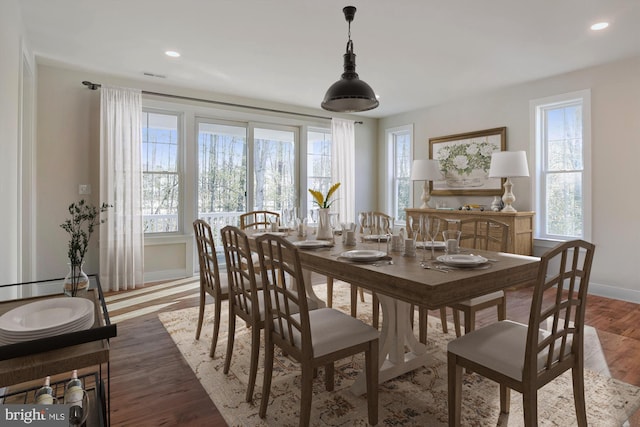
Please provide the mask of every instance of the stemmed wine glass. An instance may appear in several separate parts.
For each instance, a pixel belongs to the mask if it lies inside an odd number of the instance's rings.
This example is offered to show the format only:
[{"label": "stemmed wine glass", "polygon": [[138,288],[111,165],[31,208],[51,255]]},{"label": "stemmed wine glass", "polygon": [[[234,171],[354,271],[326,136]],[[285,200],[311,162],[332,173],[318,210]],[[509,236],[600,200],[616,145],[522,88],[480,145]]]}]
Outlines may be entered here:
[{"label": "stemmed wine glass", "polygon": [[423,250],[423,254],[422,263],[426,262],[426,257],[427,247],[426,242],[429,235],[430,237],[430,220],[429,216],[425,215],[421,215],[419,222],[420,233],[422,238],[424,251]]},{"label": "stemmed wine glass", "polygon": [[332,230],[332,237],[335,244],[335,236],[336,228],[338,227],[339,223],[339,213],[330,213],[329,216],[329,223]]},{"label": "stemmed wine glass", "polygon": [[410,231],[411,229],[412,234],[412,238],[414,242],[414,248],[417,244],[417,237],[419,233],[420,227],[420,223],[419,218],[417,218],[413,216],[409,216],[408,219],[408,223]]},{"label": "stemmed wine glass", "polygon": [[358,230],[361,235],[361,239],[363,242],[364,238],[365,232],[367,225],[367,213],[365,212],[359,212],[358,216],[359,230]]},{"label": "stemmed wine glass", "polygon": [[[429,238],[431,242],[431,260],[435,259],[434,247],[434,243],[435,239],[439,232],[441,225],[441,220],[438,218],[431,218],[430,222],[430,226],[427,231]],[[426,251],[426,245],[425,248]]]}]

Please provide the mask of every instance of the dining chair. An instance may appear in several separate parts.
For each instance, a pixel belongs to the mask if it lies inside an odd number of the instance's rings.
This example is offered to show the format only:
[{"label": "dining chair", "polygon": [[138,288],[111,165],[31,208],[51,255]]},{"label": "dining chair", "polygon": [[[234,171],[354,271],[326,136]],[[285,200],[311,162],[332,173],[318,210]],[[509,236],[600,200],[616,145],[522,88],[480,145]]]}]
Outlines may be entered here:
[{"label": "dining chair", "polygon": [[[280,224],[280,213],[264,210],[257,210],[255,211],[251,211],[240,215],[240,230],[270,230],[271,224],[275,223]],[[259,275],[259,267],[256,253],[252,252],[250,257],[245,260],[250,260]]]},{"label": "dining chair", "polygon": [[[376,211],[370,212],[362,212],[358,215],[367,215],[367,224],[360,220],[359,223],[359,234],[364,235],[366,231],[365,228],[369,228],[370,234],[374,235],[391,234],[392,230],[392,226],[394,219],[391,215]],[[351,316],[357,317],[357,300],[359,291],[361,303],[365,301],[363,289],[351,284]],[[376,294],[372,291],[372,325],[377,329],[379,325],[379,314],[380,306]],[[327,283],[327,293],[332,295],[333,284],[331,280],[331,284]]]},{"label": "dining chair", "polygon": [[200,296],[198,321],[195,339],[199,340],[200,335],[203,322],[206,296],[207,293],[212,296],[214,300],[214,311],[213,334],[210,352],[210,357],[214,357],[215,350],[219,333],[222,300],[229,298],[227,277],[220,277],[214,241],[211,226],[204,220],[198,219],[193,222],[194,233],[198,252],[200,287]]},{"label": "dining chair", "polygon": [[[425,345],[427,341],[427,333],[428,311],[426,308],[418,307],[419,317],[418,323],[419,335],[419,341]],[[435,240],[436,241],[441,241],[442,231],[449,229],[449,228],[453,222],[437,215],[427,215],[433,220],[439,220],[439,231]],[[448,328],[446,307],[442,307],[439,309],[441,321],[441,326],[444,333],[448,333]],[[425,236],[422,236],[418,230],[418,235],[415,236],[416,242],[425,241]],[[415,308],[412,305],[410,313],[411,318],[410,319],[412,326],[414,323],[414,312]],[[414,231],[408,226],[408,237],[413,238]],[[431,233],[436,232],[433,228],[434,223],[436,222],[430,221]],[[419,216],[415,216],[412,220],[419,222]],[[427,250],[424,246],[422,250]]]},{"label": "dining chair", "polygon": [[272,223],[280,224],[280,213],[264,210],[257,210],[255,211],[251,211],[240,215],[240,229],[244,230],[249,229],[269,229]]},{"label": "dining chair", "polygon": [[[261,332],[265,327],[265,320],[266,306],[265,301],[266,295],[262,285],[262,279],[252,265],[244,262],[251,253],[248,236],[241,230],[234,226],[226,226],[221,231],[227,269],[229,288],[229,326],[226,355],[223,370],[225,374],[229,373],[235,337],[236,316],[240,318],[246,322],[247,326],[251,331],[251,348],[249,378],[245,401],[251,402],[257,374]],[[312,310],[318,308],[317,303],[309,300],[306,305]]]},{"label": "dining chair", "polygon": [[[461,233],[460,238],[460,247],[464,248],[488,250],[506,252],[508,248],[509,226],[504,223],[490,219],[477,217],[463,219],[456,222]],[[456,336],[461,337],[460,312],[463,312],[465,334],[475,329],[475,322],[476,312],[496,305],[498,320],[506,320],[506,296],[504,291],[500,290],[489,294],[465,300],[449,305],[452,309]]]},{"label": "dining chair", "polygon": [[584,392],[584,362],[583,358],[584,324],[588,285],[595,246],[582,240],[576,240],[559,244],[544,254],[541,258],[532,298],[528,325],[507,320],[497,322],[471,332],[450,342],[447,349],[448,367],[448,396],[449,426],[459,426],[461,422],[462,369],[466,368],[500,384],[500,411],[508,414],[510,403],[510,389],[516,390],[522,394],[525,426],[537,426],[537,390],[568,370],[572,371],[574,402],[579,426],[587,426]]},{"label": "dining chair", "polygon": [[228,225],[221,230],[222,242],[225,256],[229,287],[229,326],[226,355],[223,371],[227,375],[230,367],[234,344],[236,320],[236,316],[244,320],[251,331],[251,347],[250,364],[248,384],[245,398],[247,402],[251,402],[257,373],[260,344],[260,332],[264,327],[264,312],[263,291],[258,289],[258,282],[254,268],[253,263],[246,263],[246,259],[251,259],[251,252],[247,235],[237,227]]},{"label": "dining chair", "polygon": [[[335,309],[325,308],[309,311],[306,298],[301,298],[305,293],[304,279],[298,250],[293,244],[278,236],[266,234],[256,239],[257,249],[262,267],[262,282],[270,297],[265,299],[268,311],[265,334],[265,363],[263,387],[259,416],[265,418],[269,402],[274,359],[274,350],[276,345],[291,358],[299,362],[302,370],[299,426],[308,426],[310,422],[312,395],[312,384],[315,370],[324,366],[326,391],[332,391],[334,387],[334,362],[347,357],[364,352],[368,411],[368,420],[371,425],[376,425],[378,420],[378,357],[379,335],[377,330],[361,321]],[[278,286],[279,282],[285,282],[289,286]]]},{"label": "dining chair", "polygon": [[[387,230],[393,217],[380,212],[359,212],[359,226],[358,231],[361,235],[365,235],[365,228],[369,229],[369,221],[372,224],[380,224],[387,223]],[[351,285],[351,313],[353,317],[357,317],[357,297],[359,292],[361,302],[365,301],[363,289],[353,285]],[[332,307],[333,287],[333,278],[328,277],[327,284],[327,295],[328,307]],[[370,234],[381,234],[375,230],[377,229],[370,229],[372,230]],[[378,324],[376,320],[374,320],[376,328]],[[366,222],[362,219],[362,218],[366,218]]]}]

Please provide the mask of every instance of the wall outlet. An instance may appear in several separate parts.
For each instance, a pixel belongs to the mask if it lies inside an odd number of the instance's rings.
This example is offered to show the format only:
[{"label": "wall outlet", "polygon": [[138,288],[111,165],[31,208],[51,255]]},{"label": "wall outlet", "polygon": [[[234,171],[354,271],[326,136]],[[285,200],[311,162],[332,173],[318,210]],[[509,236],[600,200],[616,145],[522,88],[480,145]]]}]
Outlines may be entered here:
[{"label": "wall outlet", "polygon": [[80,184],[79,187],[79,194],[84,195],[92,194],[91,193],[91,185],[87,184]]}]

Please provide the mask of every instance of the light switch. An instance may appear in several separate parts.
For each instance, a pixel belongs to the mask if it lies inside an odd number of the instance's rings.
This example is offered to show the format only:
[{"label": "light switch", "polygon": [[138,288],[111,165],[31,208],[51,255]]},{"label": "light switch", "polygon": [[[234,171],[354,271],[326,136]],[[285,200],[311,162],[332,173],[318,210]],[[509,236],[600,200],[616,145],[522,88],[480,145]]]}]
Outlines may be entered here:
[{"label": "light switch", "polygon": [[83,194],[88,195],[86,194],[91,194],[91,185],[87,184],[80,184],[79,187],[79,194]]}]

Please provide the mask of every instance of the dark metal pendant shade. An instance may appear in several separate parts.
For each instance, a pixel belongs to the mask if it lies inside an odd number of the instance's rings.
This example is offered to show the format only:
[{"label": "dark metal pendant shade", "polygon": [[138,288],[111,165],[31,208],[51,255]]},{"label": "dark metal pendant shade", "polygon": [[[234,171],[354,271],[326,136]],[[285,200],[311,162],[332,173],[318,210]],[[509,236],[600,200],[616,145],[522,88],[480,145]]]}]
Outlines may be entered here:
[{"label": "dark metal pendant shade", "polygon": [[343,9],[345,15],[345,19],[349,22],[349,38],[344,56],[344,71],[340,80],[331,85],[327,92],[321,105],[323,109],[335,112],[357,112],[370,110],[380,106],[373,89],[367,83],[360,79],[355,70],[356,66],[355,61],[356,56],[353,52],[353,43],[350,37],[350,24],[354,17],[356,8],[352,6],[348,6]]}]

